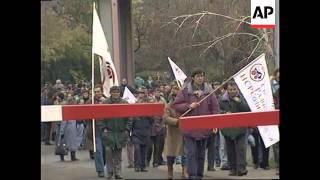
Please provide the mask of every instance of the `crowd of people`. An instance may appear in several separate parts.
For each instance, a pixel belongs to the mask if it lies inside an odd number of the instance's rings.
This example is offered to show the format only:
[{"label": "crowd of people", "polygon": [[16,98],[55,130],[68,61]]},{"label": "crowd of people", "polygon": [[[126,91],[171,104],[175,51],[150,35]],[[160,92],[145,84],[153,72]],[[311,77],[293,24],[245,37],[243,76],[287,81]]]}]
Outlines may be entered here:
[{"label": "crowd of people", "polygon": [[[246,156],[247,146],[250,146],[254,168],[270,169],[269,162],[269,147],[265,148],[260,134],[257,128],[247,127],[235,128],[183,130],[179,129],[179,116],[191,109],[185,116],[244,112],[251,111],[236,84],[233,80],[220,87],[221,82],[216,81],[211,83],[205,81],[205,71],[196,68],[181,88],[176,81],[169,83],[154,80],[150,75],[145,82],[141,77],[136,77],[133,86],[128,85],[127,80],[122,78],[121,85],[110,87],[110,97],[104,96],[102,84],[94,86],[94,94],[93,99],[95,104],[110,104],[129,103],[122,98],[126,86],[137,98],[136,103],[161,103],[165,104],[164,116],[103,119],[95,121],[95,142],[93,141],[92,120],[73,120],[57,122],[41,122],[42,140],[45,145],[50,145],[53,140],[57,147],[63,139],[70,152],[71,161],[77,161],[76,152],[80,150],[88,150],[89,157],[95,161],[96,173],[100,177],[123,179],[121,173],[122,149],[126,148],[128,159],[127,168],[132,168],[136,172],[147,172],[151,165],[155,167],[167,165],[168,179],[173,179],[173,164],[182,164],[181,178],[200,179],[204,176],[204,166],[207,158],[207,171],[214,171],[218,168],[230,171],[229,176],[243,176],[248,173]],[[41,105],[92,104],[91,86],[86,83],[72,84],[64,84],[58,79],[54,85],[45,84],[41,92]],[[279,80],[280,73],[277,69],[271,79],[271,84],[276,109],[279,109]],[[279,169],[279,143],[272,146],[278,171]],[[202,102],[197,103],[215,89],[218,89]],[[65,154],[59,154],[61,161],[65,161]],[[93,142],[96,145],[96,152],[93,151]],[[103,171],[106,166],[107,172]]]}]

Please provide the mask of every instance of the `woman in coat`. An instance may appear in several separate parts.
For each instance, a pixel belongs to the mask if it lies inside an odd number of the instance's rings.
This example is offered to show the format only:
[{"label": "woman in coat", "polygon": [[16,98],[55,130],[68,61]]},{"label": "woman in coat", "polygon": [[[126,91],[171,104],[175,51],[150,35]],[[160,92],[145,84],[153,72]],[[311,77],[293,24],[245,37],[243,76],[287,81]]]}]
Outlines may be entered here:
[{"label": "woman in coat", "polygon": [[[179,87],[175,86],[173,86],[171,92],[169,102],[170,103],[166,104],[164,113],[163,118],[164,123],[167,125],[167,134],[165,144],[165,151],[167,156],[168,178],[168,179],[172,179],[173,177],[173,166],[175,159],[175,157],[180,156],[182,155],[183,149],[183,137],[180,130],[178,125],[179,121],[178,116],[179,118],[179,114],[173,109],[173,105],[174,99],[176,95],[179,90]],[[186,164],[182,163],[182,176],[185,177],[186,169],[184,168]]]},{"label": "woman in coat", "polygon": [[[77,124],[77,120],[70,120],[66,121],[62,121],[61,124],[60,129],[60,133],[61,139],[63,139],[70,152],[71,156],[71,161],[75,161],[80,160],[76,158],[76,152],[80,146],[81,142],[81,138],[78,137],[79,132],[83,131],[83,126]],[[75,104],[75,100],[73,96],[69,94],[68,95],[69,95],[66,103],[70,105]],[[64,155],[60,155],[62,162],[64,159]]]}]

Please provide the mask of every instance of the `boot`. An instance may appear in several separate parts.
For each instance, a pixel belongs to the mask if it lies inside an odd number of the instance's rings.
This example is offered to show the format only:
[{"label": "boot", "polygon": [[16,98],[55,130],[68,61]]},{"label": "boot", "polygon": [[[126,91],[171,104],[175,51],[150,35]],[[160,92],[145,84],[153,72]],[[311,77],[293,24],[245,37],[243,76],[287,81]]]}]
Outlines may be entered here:
[{"label": "boot", "polygon": [[182,167],[182,173],[181,177],[184,179],[188,179],[189,178],[187,170],[187,167],[183,166]]},{"label": "boot", "polygon": [[167,165],[168,169],[168,179],[173,179],[173,165],[168,165],[170,164]]},{"label": "boot", "polygon": [[92,159],[93,161],[94,157],[94,151],[93,150],[89,150],[89,155],[90,159]]},{"label": "boot", "polygon": [[75,151],[71,151],[71,161],[77,161],[80,160],[76,158],[76,152]]},{"label": "boot", "polygon": [[64,155],[60,155],[60,161],[64,161]]}]

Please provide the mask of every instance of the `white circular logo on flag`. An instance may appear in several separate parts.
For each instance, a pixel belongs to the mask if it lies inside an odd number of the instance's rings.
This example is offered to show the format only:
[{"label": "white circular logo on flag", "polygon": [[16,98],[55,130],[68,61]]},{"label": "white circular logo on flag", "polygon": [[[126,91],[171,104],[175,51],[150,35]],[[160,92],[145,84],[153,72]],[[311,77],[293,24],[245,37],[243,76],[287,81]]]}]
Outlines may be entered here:
[{"label": "white circular logo on flag", "polygon": [[264,76],[265,76],[265,72],[264,68],[262,64],[255,64],[251,67],[250,72],[250,78],[255,81],[259,81],[263,80]]}]

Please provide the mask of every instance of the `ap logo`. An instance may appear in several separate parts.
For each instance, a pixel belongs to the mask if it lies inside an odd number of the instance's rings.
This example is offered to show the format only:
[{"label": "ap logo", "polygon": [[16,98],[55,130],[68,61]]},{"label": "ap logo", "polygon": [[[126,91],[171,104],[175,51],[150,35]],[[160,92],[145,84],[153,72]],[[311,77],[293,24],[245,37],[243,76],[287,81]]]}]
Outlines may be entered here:
[{"label": "ap logo", "polygon": [[251,27],[256,28],[274,28],[275,26],[275,7],[275,0],[251,0]]}]

